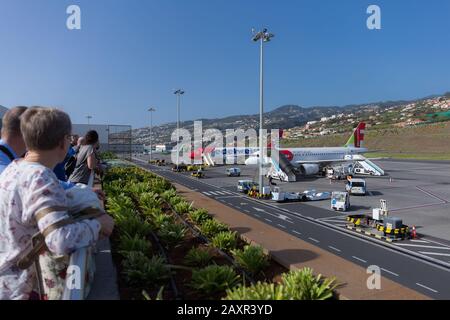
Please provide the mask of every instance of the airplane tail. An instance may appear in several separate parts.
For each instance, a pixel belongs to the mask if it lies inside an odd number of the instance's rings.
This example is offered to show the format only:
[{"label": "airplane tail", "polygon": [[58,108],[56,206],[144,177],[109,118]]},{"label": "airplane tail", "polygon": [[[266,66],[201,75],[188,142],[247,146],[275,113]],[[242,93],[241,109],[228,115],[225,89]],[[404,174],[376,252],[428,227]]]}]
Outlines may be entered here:
[{"label": "airplane tail", "polygon": [[353,133],[345,145],[345,147],[351,147],[360,148],[363,146],[366,123],[362,122],[358,124]]}]

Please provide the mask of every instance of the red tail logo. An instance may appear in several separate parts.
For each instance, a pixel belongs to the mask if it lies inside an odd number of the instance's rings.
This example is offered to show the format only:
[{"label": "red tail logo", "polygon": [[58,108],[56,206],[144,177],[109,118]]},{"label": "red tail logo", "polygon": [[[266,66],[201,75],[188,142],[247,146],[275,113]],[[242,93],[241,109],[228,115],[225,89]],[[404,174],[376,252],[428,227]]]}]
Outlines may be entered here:
[{"label": "red tail logo", "polygon": [[354,139],[355,145],[355,147],[358,148],[362,147],[362,146],[364,139],[365,130],[366,124],[363,122],[361,122],[356,129],[354,134],[355,141]]}]

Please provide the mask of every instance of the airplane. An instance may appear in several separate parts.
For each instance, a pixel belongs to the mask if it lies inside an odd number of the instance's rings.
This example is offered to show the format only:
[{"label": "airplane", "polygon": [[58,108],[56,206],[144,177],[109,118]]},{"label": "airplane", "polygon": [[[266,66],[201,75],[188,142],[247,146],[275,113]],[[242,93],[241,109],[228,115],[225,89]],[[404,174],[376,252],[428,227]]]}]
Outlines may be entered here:
[{"label": "airplane", "polygon": [[[278,148],[279,152],[295,167],[299,170],[301,174],[305,176],[318,174],[323,168],[332,164],[352,161],[351,158],[352,155],[368,153],[368,149],[363,147],[364,135],[366,124],[361,121],[355,129],[353,133],[347,142],[343,147],[327,147],[305,148]],[[246,165],[255,165],[259,163],[259,150],[250,156],[245,162]],[[263,163],[271,160],[265,159]]]}]

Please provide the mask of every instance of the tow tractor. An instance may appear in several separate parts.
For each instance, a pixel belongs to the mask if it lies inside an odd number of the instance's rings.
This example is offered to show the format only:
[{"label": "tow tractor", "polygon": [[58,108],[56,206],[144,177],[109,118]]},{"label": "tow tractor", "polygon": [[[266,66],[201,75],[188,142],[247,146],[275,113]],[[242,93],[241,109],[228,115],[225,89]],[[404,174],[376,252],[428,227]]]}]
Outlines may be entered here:
[{"label": "tow tractor", "polygon": [[359,215],[351,215],[347,216],[347,220],[350,224],[346,227],[355,231],[363,232],[367,235],[373,236],[377,238],[384,239],[388,241],[408,239],[416,236],[411,234],[409,226],[403,224],[402,219],[397,217],[389,217],[386,200],[380,200],[380,208],[374,208],[371,215],[367,215],[363,214]]},{"label": "tow tractor", "polygon": [[346,211],[349,209],[350,205],[350,197],[348,192],[335,191],[332,193],[331,200],[331,209],[335,210],[336,211]]},{"label": "tow tractor", "polygon": [[198,179],[206,177],[205,176],[205,175],[202,169],[200,167],[199,169],[191,174],[192,178],[193,177],[199,178]]}]

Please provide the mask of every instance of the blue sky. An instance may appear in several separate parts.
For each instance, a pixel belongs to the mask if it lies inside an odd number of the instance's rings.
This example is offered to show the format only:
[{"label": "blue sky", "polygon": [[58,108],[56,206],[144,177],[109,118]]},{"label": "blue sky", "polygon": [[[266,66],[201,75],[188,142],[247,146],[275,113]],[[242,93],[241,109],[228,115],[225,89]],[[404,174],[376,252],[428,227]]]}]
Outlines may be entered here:
[{"label": "blue sky", "polygon": [[[303,106],[326,105],[341,105],[393,99],[407,99],[450,91],[450,0],[397,0],[393,1],[365,0],[291,0],[267,1],[245,0],[70,0],[0,0],[0,104],[9,107],[16,105],[45,105],[61,107],[69,113],[74,123],[85,123],[87,114],[92,115],[94,123],[127,124],[139,127],[149,124],[148,107],[155,106],[154,123],[175,122],[176,100],[171,89],[181,87],[187,91],[182,101],[182,120],[258,113],[258,45],[251,41],[251,28],[266,26],[277,36],[266,46],[266,111],[285,104],[297,104]],[[82,30],[70,31],[66,28],[66,8],[71,4],[80,5],[82,14]],[[366,10],[369,4],[379,4],[382,14],[382,30],[372,31],[366,28]]]}]

